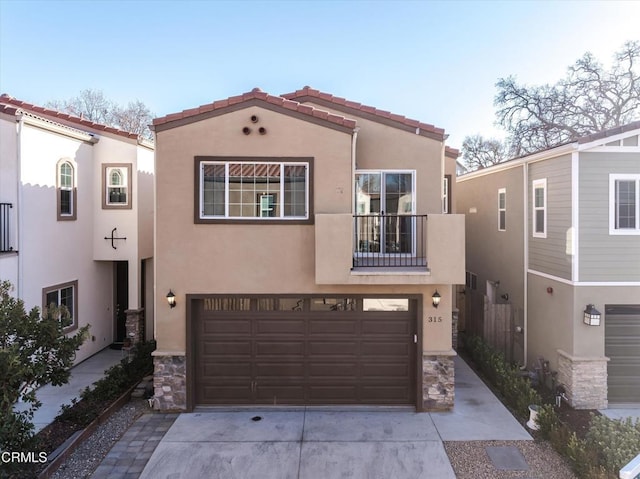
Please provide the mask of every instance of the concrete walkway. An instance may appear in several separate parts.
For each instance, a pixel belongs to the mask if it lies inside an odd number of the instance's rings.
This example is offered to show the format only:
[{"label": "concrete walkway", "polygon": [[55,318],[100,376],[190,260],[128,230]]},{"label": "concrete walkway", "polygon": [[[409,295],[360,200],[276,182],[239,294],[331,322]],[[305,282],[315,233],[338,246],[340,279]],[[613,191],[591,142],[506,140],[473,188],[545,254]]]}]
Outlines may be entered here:
[{"label": "concrete walkway", "polygon": [[[104,377],[105,370],[120,362],[122,358],[122,351],[107,348],[85,360],[72,368],[70,380],[67,384],[60,386],[45,385],[37,390],[36,395],[43,405],[35,412],[33,420],[36,433],[52,422],[59,413],[63,404],[70,404],[74,398],[79,398],[82,390]],[[19,403],[15,405],[15,411],[22,411],[28,409],[29,403]]]}]

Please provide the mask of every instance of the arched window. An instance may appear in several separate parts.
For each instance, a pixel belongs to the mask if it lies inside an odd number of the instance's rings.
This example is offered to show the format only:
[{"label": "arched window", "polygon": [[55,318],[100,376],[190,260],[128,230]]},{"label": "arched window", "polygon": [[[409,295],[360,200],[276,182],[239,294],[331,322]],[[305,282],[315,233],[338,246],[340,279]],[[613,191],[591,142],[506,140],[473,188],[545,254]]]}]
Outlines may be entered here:
[{"label": "arched window", "polygon": [[104,183],[103,196],[103,209],[131,209],[131,164],[103,164],[103,179]]},{"label": "arched window", "polygon": [[57,206],[58,220],[76,220],[75,178],[75,168],[71,161],[67,160],[62,160],[58,163],[57,180]]}]

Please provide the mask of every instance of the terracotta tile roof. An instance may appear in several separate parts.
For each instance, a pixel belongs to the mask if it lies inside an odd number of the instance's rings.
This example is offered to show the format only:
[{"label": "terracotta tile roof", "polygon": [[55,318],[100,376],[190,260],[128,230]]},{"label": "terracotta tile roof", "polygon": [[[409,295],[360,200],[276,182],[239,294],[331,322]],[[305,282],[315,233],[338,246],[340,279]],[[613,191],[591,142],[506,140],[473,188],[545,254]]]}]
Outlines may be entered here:
[{"label": "terracotta tile roof", "polygon": [[444,140],[444,129],[438,128],[433,125],[424,123],[417,120],[410,119],[403,116],[348,100],[344,98],[334,96],[306,86],[301,89],[291,93],[283,94],[282,97],[290,100],[307,101],[317,101],[321,104],[330,105],[339,110],[347,113],[352,112],[355,114],[362,113],[367,114],[382,121],[394,123],[407,129],[407,127],[414,129],[422,134]]},{"label": "terracotta tile roof", "polygon": [[57,121],[61,123],[74,126],[77,128],[83,128],[92,130],[98,132],[106,132],[132,139],[138,139],[138,135],[134,133],[128,132],[112,127],[94,122],[72,115],[48,108],[42,107],[19,100],[3,93],[0,97],[0,104],[4,108],[8,108],[12,107],[45,117],[51,120]]},{"label": "terracotta tile roof", "polygon": [[153,120],[153,125],[158,126],[178,120],[188,119],[188,118],[222,109],[253,100],[263,101],[268,104],[303,114],[341,126],[352,129],[356,127],[356,121],[352,119],[315,108],[308,105],[304,105],[299,102],[268,94],[262,91],[258,88],[254,88],[252,91],[235,96],[222,100],[217,100],[212,103],[157,118]]},{"label": "terracotta tile roof", "polygon": [[445,156],[456,159],[460,156],[460,150],[447,146],[445,146]]},{"label": "terracotta tile roof", "polygon": [[14,115],[17,113],[18,109],[19,108],[8,105],[0,103],[0,113],[4,113],[10,115]]}]

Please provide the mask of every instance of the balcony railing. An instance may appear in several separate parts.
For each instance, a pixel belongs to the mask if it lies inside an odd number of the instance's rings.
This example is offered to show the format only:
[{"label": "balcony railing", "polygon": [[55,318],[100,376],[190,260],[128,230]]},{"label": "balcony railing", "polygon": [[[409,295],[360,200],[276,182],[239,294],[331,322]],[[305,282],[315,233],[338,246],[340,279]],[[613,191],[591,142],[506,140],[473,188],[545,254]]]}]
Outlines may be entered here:
[{"label": "balcony railing", "polygon": [[13,251],[13,249],[10,245],[10,216],[9,214],[12,207],[12,203],[0,203],[0,253]]},{"label": "balcony railing", "polygon": [[374,214],[354,216],[355,240],[353,259],[353,268],[426,268],[426,231],[427,215]]}]

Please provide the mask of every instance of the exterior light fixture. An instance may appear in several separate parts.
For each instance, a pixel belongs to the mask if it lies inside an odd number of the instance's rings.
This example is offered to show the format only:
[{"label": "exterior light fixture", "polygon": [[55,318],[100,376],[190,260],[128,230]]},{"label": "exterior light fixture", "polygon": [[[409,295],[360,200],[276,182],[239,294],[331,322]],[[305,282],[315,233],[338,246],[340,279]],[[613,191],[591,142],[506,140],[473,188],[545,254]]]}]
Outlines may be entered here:
[{"label": "exterior light fixture", "polygon": [[166,298],[170,307],[173,308],[176,306],[175,296],[173,292],[170,290],[168,294],[167,293]]},{"label": "exterior light fixture", "polygon": [[584,312],[584,323],[591,326],[599,326],[600,324],[601,313],[595,308],[593,304],[588,304]]},{"label": "exterior light fixture", "polygon": [[441,296],[436,289],[436,291],[432,296],[432,303],[435,308],[438,308],[439,302],[440,304]]}]

